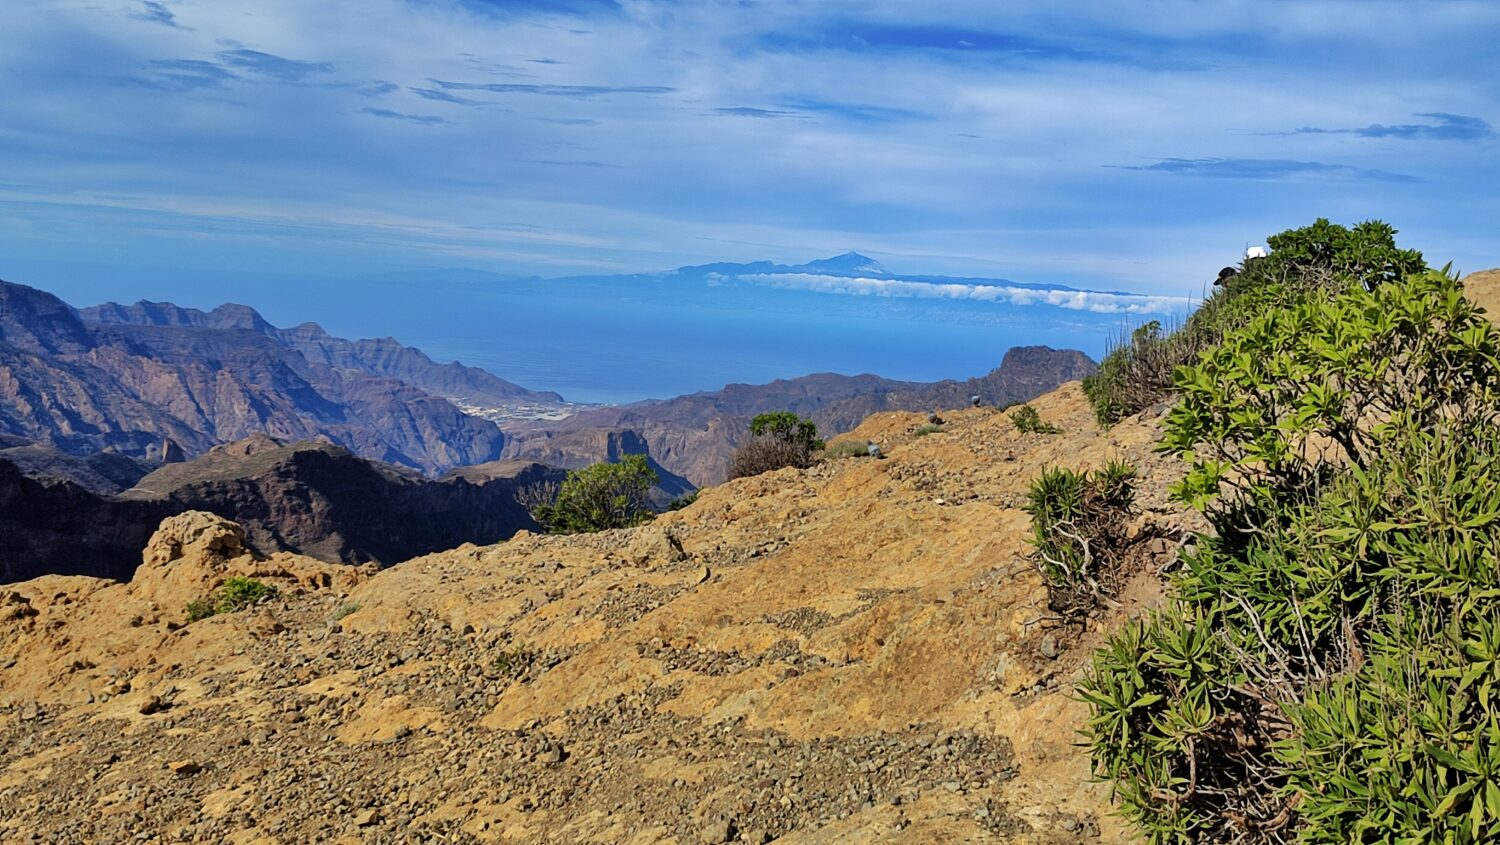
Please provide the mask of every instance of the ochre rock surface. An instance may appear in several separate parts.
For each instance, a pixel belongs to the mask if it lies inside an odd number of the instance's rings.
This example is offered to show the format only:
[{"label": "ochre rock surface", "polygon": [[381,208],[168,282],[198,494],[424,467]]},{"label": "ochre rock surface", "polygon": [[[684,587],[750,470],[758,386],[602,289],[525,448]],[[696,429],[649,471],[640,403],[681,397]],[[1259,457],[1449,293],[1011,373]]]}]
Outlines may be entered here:
[{"label": "ochre rock surface", "polygon": [[[987,408],[946,413],[942,431],[916,437],[926,414],[877,413],[849,437],[879,443],[883,458],[845,458],[707,488],[695,504],[638,529],[564,538],[523,533],[502,544],[430,554],[377,573],[298,558],[238,556],[233,526],[187,514],[154,537],[136,582],[121,585],[85,578],[41,578],[0,592],[0,841],[127,841],[144,831],[162,842],[430,842],[479,843],[918,842],[1111,843],[1129,840],[1077,741],[1086,711],[1071,691],[1092,647],[1125,618],[1160,600],[1159,570],[1176,552],[1161,548],[1113,608],[1077,627],[1059,626],[1028,553],[1029,519],[1021,509],[1029,482],[1047,465],[1090,467],[1121,458],[1140,467],[1140,536],[1174,535],[1197,524],[1165,501],[1179,463],[1154,453],[1161,407],[1101,432],[1075,382],[1032,403],[1062,435],[1018,434],[1007,415]],[[277,583],[283,593],[262,607],[181,626],[183,605],[220,578],[242,573]]]}]

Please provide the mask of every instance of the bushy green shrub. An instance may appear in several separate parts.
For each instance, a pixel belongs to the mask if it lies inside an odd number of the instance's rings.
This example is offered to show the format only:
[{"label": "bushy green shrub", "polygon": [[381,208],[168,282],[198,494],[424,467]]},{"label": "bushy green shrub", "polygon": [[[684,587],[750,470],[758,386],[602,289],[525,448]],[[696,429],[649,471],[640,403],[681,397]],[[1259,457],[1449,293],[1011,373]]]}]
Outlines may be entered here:
[{"label": "bushy green shrub", "polygon": [[[1200,537],[1173,582],[1174,600],[1165,610],[1127,628],[1098,653],[1079,690],[1092,709],[1086,732],[1100,773],[1114,781],[1123,810],[1151,843],[1478,843],[1500,841],[1500,561],[1500,334],[1465,301],[1455,279],[1437,271],[1390,279],[1417,259],[1410,251],[1362,252],[1329,236],[1336,249],[1299,251],[1278,245],[1286,268],[1279,303],[1229,331],[1174,379],[1181,398],[1168,417],[1164,447],[1191,464],[1175,495],[1204,509],[1216,533]],[[1343,285],[1304,275],[1343,274]]]},{"label": "bushy green shrub", "polygon": [[1048,588],[1049,604],[1055,612],[1071,617],[1103,604],[1122,587],[1126,523],[1134,501],[1135,468],[1125,463],[1113,462],[1094,472],[1080,472],[1058,467],[1047,468],[1032,482],[1024,509],[1032,517],[1034,554]]},{"label": "bushy green shrub", "polygon": [[224,581],[207,599],[191,601],[186,607],[187,621],[192,622],[218,614],[237,612],[248,608],[277,595],[276,588],[258,580],[241,576],[232,576]]},{"label": "bushy green shrub", "polygon": [[928,423],[920,426],[912,432],[914,437],[923,437],[932,434],[944,431],[942,424]]},{"label": "bushy green shrub", "polygon": [[655,516],[649,505],[650,490],[659,482],[659,476],[650,466],[645,455],[630,455],[615,463],[598,463],[583,469],[569,471],[552,504],[535,505],[532,516],[551,533],[584,533],[631,527],[650,521]]},{"label": "bushy green shrub", "polygon": [[1060,433],[1061,429],[1050,423],[1043,421],[1036,409],[1028,404],[1020,404],[1010,415],[1011,420],[1016,429],[1022,433],[1034,433],[1050,435]]},{"label": "bushy green shrub", "polygon": [[727,478],[732,479],[752,476],[787,467],[805,468],[811,465],[815,451],[824,449],[825,443],[817,437],[816,425],[790,412],[784,411],[757,415],[751,422],[749,429],[751,437],[737,447],[732,456]]},{"label": "bushy green shrub", "polygon": [[810,453],[824,448],[824,442],[818,438],[816,425],[811,421],[800,418],[794,413],[786,411],[759,414],[752,419],[749,429],[752,436],[761,437],[770,437],[800,446]]},{"label": "bushy green shrub", "polygon": [[1166,398],[1172,391],[1174,372],[1180,366],[1193,363],[1202,352],[1218,344],[1225,334],[1293,298],[1320,292],[1332,296],[1354,285],[1371,289],[1383,282],[1400,279],[1425,269],[1421,252],[1397,248],[1394,229],[1381,221],[1369,221],[1347,228],[1320,218],[1311,225],[1268,237],[1272,252],[1268,257],[1249,260],[1177,328],[1166,332],[1156,320],[1137,328],[1110,350],[1095,373],[1084,379],[1083,388],[1101,425],[1111,425]]}]

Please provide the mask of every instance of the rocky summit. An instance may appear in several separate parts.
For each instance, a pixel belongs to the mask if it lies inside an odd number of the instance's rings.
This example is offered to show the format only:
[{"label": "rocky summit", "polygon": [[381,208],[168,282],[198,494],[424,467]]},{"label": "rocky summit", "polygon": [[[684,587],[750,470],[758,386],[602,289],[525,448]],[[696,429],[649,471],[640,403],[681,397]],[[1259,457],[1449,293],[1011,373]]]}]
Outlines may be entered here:
[{"label": "rocky summit", "polygon": [[[459,547],[378,571],[286,554],[252,555],[239,525],[204,513],[181,514],[161,524],[130,583],[52,575],[0,589],[0,841],[23,843],[185,842],[304,843],[1122,842],[1127,838],[1076,739],[1084,711],[1071,685],[1103,631],[1160,599],[1159,576],[1194,517],[1166,504],[1164,489],[1180,470],[1155,452],[1160,408],[1101,431],[1075,383],[1033,403],[1062,435],[1020,434],[1007,415],[988,408],[949,412],[936,432],[925,414],[877,413],[849,436],[880,445],[881,457],[848,457],[729,482],[641,528],[567,537],[523,533],[500,545]],[[1060,625],[1028,553],[1029,518],[1020,508],[1029,483],[1045,465],[1096,466],[1118,457],[1138,464],[1141,512],[1127,531],[1139,564],[1118,605],[1073,628]],[[252,606],[190,622],[187,607],[236,575],[276,588]]]}]

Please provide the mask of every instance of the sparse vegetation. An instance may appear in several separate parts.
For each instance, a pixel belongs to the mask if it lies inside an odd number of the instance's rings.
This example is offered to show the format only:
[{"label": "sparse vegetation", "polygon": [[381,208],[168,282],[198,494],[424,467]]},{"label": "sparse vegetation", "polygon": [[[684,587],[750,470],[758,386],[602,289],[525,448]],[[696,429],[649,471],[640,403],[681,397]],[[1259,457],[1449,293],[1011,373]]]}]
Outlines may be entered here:
[{"label": "sparse vegetation", "polygon": [[868,444],[854,440],[843,440],[834,443],[828,444],[821,453],[821,457],[826,460],[833,460],[857,457],[867,457],[869,453]]},{"label": "sparse vegetation", "polygon": [[1061,429],[1050,423],[1043,421],[1034,407],[1023,403],[1010,413],[1011,422],[1020,433],[1035,433],[1049,435],[1061,433]]},{"label": "sparse vegetation", "polygon": [[923,437],[932,434],[944,431],[942,424],[926,423],[913,431],[913,437]]},{"label": "sparse vegetation", "polygon": [[1464,298],[1455,277],[1418,268],[1420,255],[1393,247],[1389,227],[1373,222],[1346,231],[1323,222],[1271,239],[1276,252],[1256,274],[1269,306],[1241,316],[1172,380],[1181,397],[1168,416],[1164,449],[1187,459],[1191,468],[1174,495],[1205,510],[1215,533],[1199,537],[1174,578],[1172,604],[1116,635],[1097,655],[1079,691],[1091,708],[1087,734],[1100,774],[1112,780],[1124,812],[1151,843],[1479,843],[1500,841],[1500,429],[1500,334]]},{"label": "sparse vegetation", "polygon": [[728,474],[729,479],[752,476],[786,467],[804,468],[811,465],[814,453],[825,448],[826,444],[818,438],[815,424],[792,413],[783,411],[758,415],[752,420],[749,429],[751,437],[737,448],[733,454]]},{"label": "sparse vegetation", "polygon": [[655,516],[649,505],[649,493],[659,480],[659,476],[649,465],[644,455],[631,455],[616,463],[601,463],[568,473],[551,504],[538,505],[532,515],[550,533],[585,533],[636,526],[651,520]]},{"label": "sparse vegetation", "polygon": [[258,580],[240,576],[232,576],[224,581],[207,599],[191,601],[186,607],[186,613],[189,623],[220,614],[238,612],[277,596],[276,588]]},{"label": "sparse vegetation", "polygon": [[1128,464],[1113,462],[1094,472],[1078,472],[1064,468],[1047,468],[1031,485],[1024,509],[1032,516],[1034,556],[1045,580],[1051,609],[1069,619],[1106,603],[1117,593],[1127,573],[1124,568],[1126,523],[1133,507],[1136,470]]},{"label": "sparse vegetation", "polygon": [[357,603],[344,603],[337,608],[331,617],[331,621],[337,622],[358,611],[361,606]]},{"label": "sparse vegetation", "polygon": [[540,653],[523,645],[518,644],[512,647],[500,649],[491,663],[491,667],[500,677],[513,680],[524,676],[539,659]]},{"label": "sparse vegetation", "polygon": [[701,487],[679,497],[674,498],[667,506],[667,511],[674,511],[681,510],[695,503],[702,491]]}]

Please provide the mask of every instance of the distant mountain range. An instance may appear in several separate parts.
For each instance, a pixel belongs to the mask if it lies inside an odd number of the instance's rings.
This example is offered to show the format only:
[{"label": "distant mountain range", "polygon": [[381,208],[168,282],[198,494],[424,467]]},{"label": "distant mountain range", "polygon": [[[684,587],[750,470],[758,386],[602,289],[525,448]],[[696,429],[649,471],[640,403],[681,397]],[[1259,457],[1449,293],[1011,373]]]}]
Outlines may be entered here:
[{"label": "distant mountain range", "polygon": [[896,381],[872,375],[848,376],[826,373],[756,385],[730,385],[721,390],[687,395],[668,400],[584,410],[562,421],[517,422],[509,428],[505,455],[573,468],[606,459],[601,431],[636,437],[662,466],[700,486],[723,481],[734,446],[747,436],[749,422],[756,414],[787,409],[813,420],[822,434],[831,435],[852,429],[869,414],[884,411],[936,411],[968,406],[975,395],[986,405],[1003,405],[1032,398],[1065,382],[1085,377],[1096,369],[1095,362],[1076,350],[1056,350],[1045,347],[1016,347],[1005,353],[1000,366],[981,378],[927,383]]},{"label": "distant mountain range", "polygon": [[111,304],[76,310],[49,293],[0,281],[0,434],[45,442],[77,455],[110,449],[132,457],[161,459],[167,439],[192,457],[216,445],[263,433],[289,442],[324,437],[365,457],[433,473],[499,458],[506,438],[495,423],[460,410],[457,401],[487,408],[557,406],[563,401],[557,394],[527,390],[476,368],[436,363],[419,351],[389,339],[350,341],[334,338],[312,323],[285,330],[272,326],[250,307],[228,304],[207,313],[163,303]]}]

